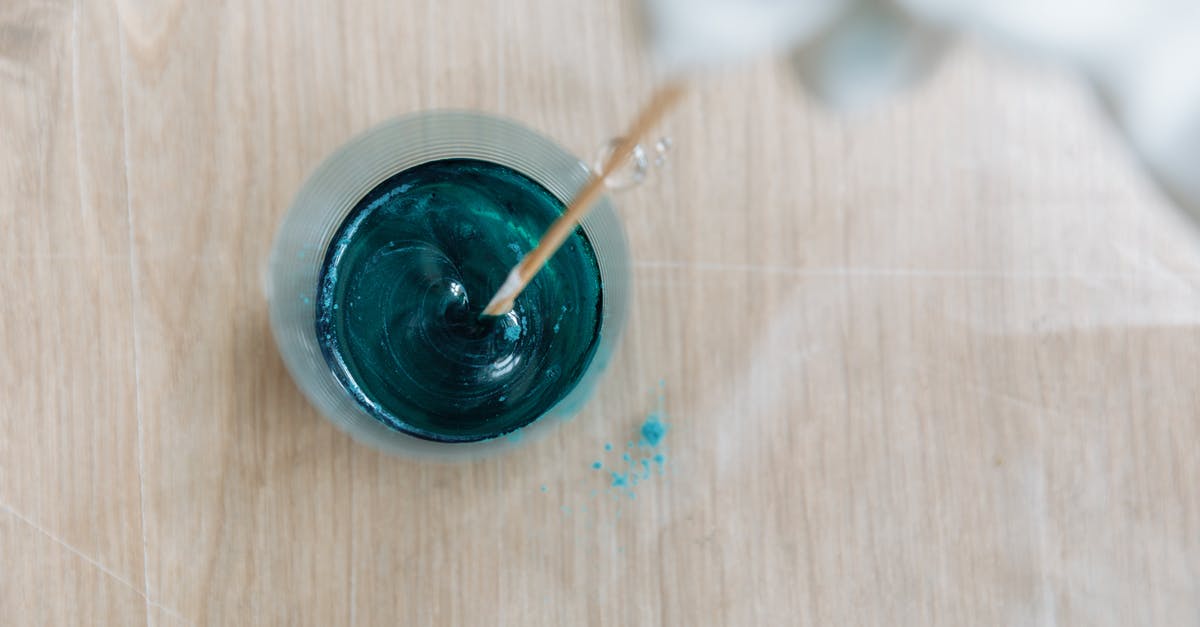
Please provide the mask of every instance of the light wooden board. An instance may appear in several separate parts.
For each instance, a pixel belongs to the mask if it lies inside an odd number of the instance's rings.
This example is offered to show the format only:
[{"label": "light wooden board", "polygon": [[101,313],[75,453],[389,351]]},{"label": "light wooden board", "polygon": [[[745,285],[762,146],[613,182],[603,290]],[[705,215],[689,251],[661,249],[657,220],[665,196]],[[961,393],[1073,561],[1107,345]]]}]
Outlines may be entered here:
[{"label": "light wooden board", "polygon": [[[632,34],[627,4],[544,0],[260,3],[129,0],[9,0],[0,5],[0,343],[0,625],[156,625],[333,624],[686,625],[1185,625],[1200,619],[1200,236],[1148,186],[1085,90],[1070,78],[968,43],[922,86],[861,114],[829,113],[797,91],[783,68],[767,63],[701,83],[667,125],[677,150],[653,182],[618,197],[635,257],[636,298],[628,336],[592,403],[551,436],[503,457],[449,466],[391,458],[357,444],[322,420],[291,384],[269,336],[261,275],[273,230],[305,176],[341,142],[390,116],[433,107],[473,108],[514,117],[587,157],[631,117],[652,84]],[[656,401],[660,383],[669,423],[666,472],[615,498],[593,460],[613,465]]]}]

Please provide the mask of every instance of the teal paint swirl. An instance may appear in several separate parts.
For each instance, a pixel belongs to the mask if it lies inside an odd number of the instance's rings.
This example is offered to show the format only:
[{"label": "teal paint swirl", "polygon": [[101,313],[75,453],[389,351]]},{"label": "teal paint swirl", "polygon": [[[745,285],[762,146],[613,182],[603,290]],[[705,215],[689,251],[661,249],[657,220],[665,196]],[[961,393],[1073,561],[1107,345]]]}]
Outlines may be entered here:
[{"label": "teal paint swirl", "polygon": [[535,420],[568,394],[578,382],[596,352],[599,337],[602,288],[595,252],[579,228],[519,297],[508,316],[481,319],[478,314],[522,253],[532,249],[543,231],[564,209],[562,202],[535,181],[507,167],[485,161],[456,159],[426,163],[396,174],[368,193],[348,215],[332,241],[321,273],[316,329],[326,358],[341,383],[370,414],[389,427],[425,439],[453,442],[477,441],[509,433]]}]

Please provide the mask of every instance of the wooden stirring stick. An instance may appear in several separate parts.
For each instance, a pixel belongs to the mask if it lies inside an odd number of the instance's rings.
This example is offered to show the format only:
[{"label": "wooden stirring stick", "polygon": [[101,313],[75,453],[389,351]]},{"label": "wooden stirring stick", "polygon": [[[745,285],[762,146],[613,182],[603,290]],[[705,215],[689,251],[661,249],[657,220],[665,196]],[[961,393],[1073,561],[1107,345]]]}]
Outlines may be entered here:
[{"label": "wooden stirring stick", "polygon": [[490,316],[503,315],[511,310],[515,299],[571,234],[587,212],[603,192],[604,181],[633,154],[635,148],[666,112],[678,102],[684,91],[680,83],[669,83],[657,91],[603,165],[598,176],[593,176],[576,195],[567,208],[548,228],[535,248],[522,258],[520,262],[511,269],[505,281],[489,302],[481,315]]}]

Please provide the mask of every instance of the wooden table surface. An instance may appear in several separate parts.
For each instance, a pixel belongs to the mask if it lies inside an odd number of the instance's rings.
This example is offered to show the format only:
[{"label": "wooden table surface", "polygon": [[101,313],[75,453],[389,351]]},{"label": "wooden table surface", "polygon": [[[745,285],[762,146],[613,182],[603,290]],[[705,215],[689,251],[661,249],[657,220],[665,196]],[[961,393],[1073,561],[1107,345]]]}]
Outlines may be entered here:
[{"label": "wooden table surface", "polygon": [[[966,42],[922,86],[859,114],[830,113],[799,92],[782,65],[765,63],[699,84],[666,126],[677,150],[653,182],[618,196],[635,260],[635,307],[624,343],[591,404],[550,436],[501,457],[450,465],[391,458],[355,442],[322,419],[291,383],[270,338],[261,278],[273,231],[299,186],[321,159],[356,133],[394,115],[437,107],[471,108],[513,117],[587,156],[632,116],[654,78],[634,45],[632,7],[613,2],[439,0],[259,3],[132,0],[5,0],[0,6],[0,345],[0,625],[1035,625],[1200,625],[1200,236],[1146,181],[1086,90],[1066,75]],[[622,495],[593,461],[613,467],[658,399],[659,382],[668,422],[665,468]]]}]

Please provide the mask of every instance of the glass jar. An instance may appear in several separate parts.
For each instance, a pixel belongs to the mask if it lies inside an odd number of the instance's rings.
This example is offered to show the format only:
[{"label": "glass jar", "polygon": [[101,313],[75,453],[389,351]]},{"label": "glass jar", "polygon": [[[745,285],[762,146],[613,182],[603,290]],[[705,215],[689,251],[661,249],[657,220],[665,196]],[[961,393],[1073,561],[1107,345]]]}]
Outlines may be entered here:
[{"label": "glass jar", "polygon": [[[587,165],[547,138],[519,124],[495,116],[467,111],[428,111],[397,118],[365,131],[327,158],[305,182],[278,229],[269,261],[266,289],[272,330],[282,358],[299,388],[326,417],[356,439],[390,453],[447,458],[470,457],[506,449],[523,440],[544,434],[560,419],[575,415],[586,401],[614,351],[628,316],[630,276],[628,249],[622,227],[608,197],[597,203],[580,224],[597,257],[602,288],[598,344],[594,357],[572,389],[542,415],[518,431],[502,437],[467,443],[437,442],[418,438],[386,425],[368,413],[335,376],[317,338],[317,298],[323,263],[336,232],[359,200],[392,175],[424,163],[448,159],[475,159],[503,165],[533,179],[566,205],[592,174]],[[496,268],[501,276],[510,268]]]}]

